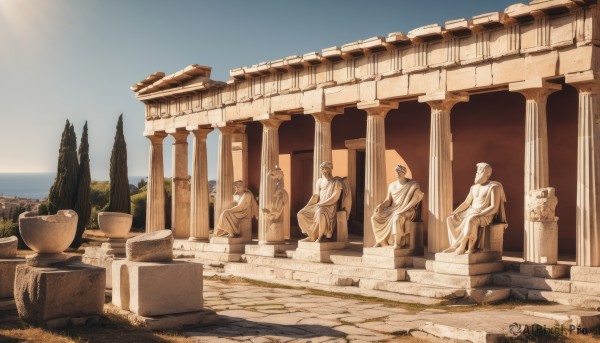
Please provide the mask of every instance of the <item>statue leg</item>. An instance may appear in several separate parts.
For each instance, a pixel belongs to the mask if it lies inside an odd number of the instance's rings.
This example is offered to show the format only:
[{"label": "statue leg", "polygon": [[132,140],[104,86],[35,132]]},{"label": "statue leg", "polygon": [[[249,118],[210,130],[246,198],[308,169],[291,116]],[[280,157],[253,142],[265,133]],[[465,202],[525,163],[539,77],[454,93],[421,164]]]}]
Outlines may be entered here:
[{"label": "statue leg", "polygon": [[318,227],[316,231],[318,232],[315,242],[320,243],[323,237],[324,237],[328,222],[326,216],[318,211],[317,210],[318,218]]}]

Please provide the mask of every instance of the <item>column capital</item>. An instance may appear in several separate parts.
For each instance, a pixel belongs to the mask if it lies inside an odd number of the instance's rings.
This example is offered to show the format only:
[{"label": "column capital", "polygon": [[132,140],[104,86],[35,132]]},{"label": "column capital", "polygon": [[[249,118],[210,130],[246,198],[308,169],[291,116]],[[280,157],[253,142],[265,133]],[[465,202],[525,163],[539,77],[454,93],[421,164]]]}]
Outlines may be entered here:
[{"label": "column capital", "polygon": [[361,102],[357,103],[357,107],[358,109],[366,111],[368,115],[381,115],[385,116],[389,111],[398,108],[398,103],[389,101],[377,100],[373,100],[375,101]]},{"label": "column capital", "polygon": [[[222,123],[218,123],[220,124],[213,124],[213,128],[215,128],[219,130],[221,134],[233,134],[235,131],[236,130],[236,126],[228,124]],[[219,125],[222,124],[224,125]]]},{"label": "column capital", "polygon": [[527,100],[531,100],[540,101],[546,98],[551,94],[563,88],[560,84],[556,84],[545,81],[541,78],[536,78],[528,80],[512,83],[509,84],[509,91],[514,92],[518,92],[522,94]]},{"label": "column capital", "polygon": [[145,131],[143,135],[150,140],[152,144],[162,144],[163,139],[167,136],[167,133],[163,131],[155,131],[153,132],[149,131]]},{"label": "column capital", "polygon": [[190,132],[196,137],[206,137],[209,133],[213,131],[214,129],[210,127],[192,126],[187,126],[186,129]]},{"label": "column capital", "polygon": [[586,72],[573,74],[569,74],[565,76],[565,82],[576,88],[579,92],[586,93],[600,93],[600,75],[591,70]]},{"label": "column capital", "polygon": [[278,129],[279,127],[285,120],[273,118],[269,119],[262,120],[260,121],[263,126],[263,130],[270,129]]},{"label": "column capital", "polygon": [[319,112],[309,113],[304,113],[310,115],[316,120],[314,121],[325,122],[331,122],[336,115],[341,114],[340,112],[328,111],[323,111]]},{"label": "column capital", "polygon": [[453,93],[442,91],[437,91],[430,93],[418,97],[418,101],[421,103],[427,103],[432,109],[436,109],[444,111],[450,111],[452,107],[456,104],[460,102],[469,102],[469,95],[466,93]]},{"label": "column capital", "polygon": [[182,128],[177,128],[175,129],[170,129],[166,130],[166,134],[167,133],[173,137],[175,142],[173,143],[176,144],[187,143],[187,138],[189,134],[189,133],[186,129]]}]

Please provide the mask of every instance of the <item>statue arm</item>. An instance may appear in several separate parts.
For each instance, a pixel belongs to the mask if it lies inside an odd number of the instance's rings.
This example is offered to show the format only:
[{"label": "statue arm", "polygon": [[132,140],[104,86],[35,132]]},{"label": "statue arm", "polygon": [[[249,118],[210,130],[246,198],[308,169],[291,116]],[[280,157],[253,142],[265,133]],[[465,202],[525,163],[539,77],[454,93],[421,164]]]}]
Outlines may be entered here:
[{"label": "statue arm", "polygon": [[464,211],[470,207],[473,200],[472,189],[473,188],[471,188],[467,197],[464,202],[459,205],[452,213],[452,215],[457,214]]},{"label": "statue arm", "polygon": [[400,213],[406,212],[408,210],[415,207],[423,198],[424,197],[424,193],[418,189],[413,193],[413,195],[411,199],[400,211]]},{"label": "statue arm", "polygon": [[333,193],[329,198],[324,200],[317,203],[316,206],[321,207],[325,207],[333,205],[338,201],[340,197],[342,192],[342,188],[341,184],[335,185],[335,189]]},{"label": "statue arm", "polygon": [[238,212],[243,210],[247,207],[248,199],[247,193],[245,193],[240,197],[239,202],[233,202],[233,207],[226,209],[233,212]]},{"label": "statue arm", "polygon": [[387,198],[381,203],[376,207],[375,212],[378,212],[382,209],[380,208],[384,208],[388,207],[392,205],[392,196],[391,192],[388,187],[388,191]]}]

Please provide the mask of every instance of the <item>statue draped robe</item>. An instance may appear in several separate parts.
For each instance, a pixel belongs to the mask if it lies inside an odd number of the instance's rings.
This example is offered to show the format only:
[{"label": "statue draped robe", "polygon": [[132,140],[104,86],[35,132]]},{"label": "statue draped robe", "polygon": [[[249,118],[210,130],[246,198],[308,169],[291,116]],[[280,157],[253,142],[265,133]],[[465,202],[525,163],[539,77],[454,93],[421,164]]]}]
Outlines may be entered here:
[{"label": "statue draped robe", "polygon": [[246,189],[242,195],[235,195],[234,198],[235,205],[231,208],[224,210],[219,219],[215,232],[215,236],[235,235],[240,234],[239,222],[243,219],[250,219],[258,216],[258,205],[253,194]]},{"label": "statue draped robe", "polygon": [[[334,177],[321,187],[322,183],[327,180],[323,178],[318,180],[316,187],[320,187],[318,190],[318,201],[311,204],[310,203],[298,212],[297,216],[299,225],[303,233],[307,234],[310,241],[314,241],[323,236],[327,238],[331,238],[336,224],[336,214],[338,207],[339,198],[342,197],[344,205],[348,200],[351,201],[351,196],[345,180],[339,177]],[[339,191],[339,196],[332,205],[320,207],[316,206],[316,203],[324,201],[331,198],[337,191]],[[349,207],[346,212],[349,216]],[[346,204],[344,207],[348,207]]]},{"label": "statue draped robe", "polygon": [[415,195],[421,199],[424,194],[420,189],[418,182],[410,180],[394,193],[392,190],[393,183],[388,189],[388,193],[391,193],[392,199],[392,204],[387,207],[380,207],[379,211],[374,213],[371,220],[376,243],[380,243],[384,242],[390,245],[394,244],[392,235],[397,233],[398,237],[405,235],[404,226],[405,222],[414,220],[416,216],[416,208],[421,200],[411,207],[407,207]]},{"label": "statue draped robe", "polygon": [[[482,202],[478,204],[474,204],[465,210],[456,214],[449,216],[447,220],[450,246],[454,246],[458,242],[462,242],[467,239],[476,241],[475,248],[479,249],[483,249],[484,239],[484,230],[478,229],[489,225],[493,222],[500,223],[506,223],[505,209],[504,204],[506,200],[505,194],[502,185],[498,182],[494,181],[490,181],[488,190],[484,197]],[[500,202],[498,210],[496,213],[483,216],[478,214],[484,209],[491,205],[493,191],[500,191]],[[470,190],[470,193],[474,191]]]}]

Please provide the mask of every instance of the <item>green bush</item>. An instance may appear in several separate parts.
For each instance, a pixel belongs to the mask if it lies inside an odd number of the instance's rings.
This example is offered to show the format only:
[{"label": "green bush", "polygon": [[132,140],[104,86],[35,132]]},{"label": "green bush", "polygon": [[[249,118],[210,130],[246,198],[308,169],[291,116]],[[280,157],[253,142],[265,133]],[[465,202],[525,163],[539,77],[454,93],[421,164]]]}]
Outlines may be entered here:
[{"label": "green bush", "polygon": [[146,215],[146,211],[147,191],[145,190],[132,196],[131,197],[131,208],[133,219],[132,227],[132,231],[143,231],[145,227]]},{"label": "green bush", "polygon": [[0,238],[3,238],[13,236],[18,236],[18,224],[14,222],[10,219],[7,219],[0,217]]}]

